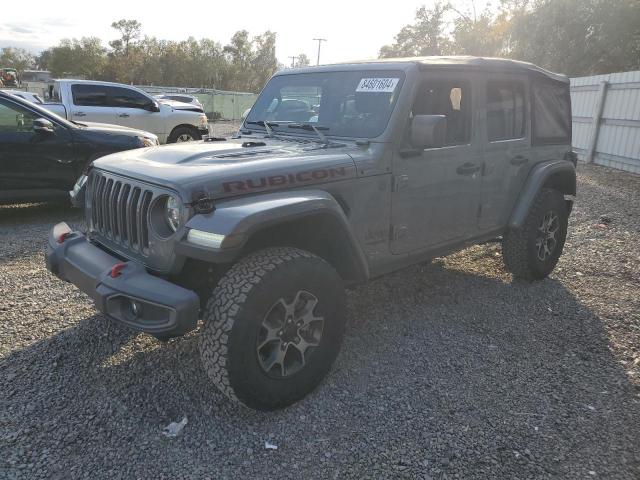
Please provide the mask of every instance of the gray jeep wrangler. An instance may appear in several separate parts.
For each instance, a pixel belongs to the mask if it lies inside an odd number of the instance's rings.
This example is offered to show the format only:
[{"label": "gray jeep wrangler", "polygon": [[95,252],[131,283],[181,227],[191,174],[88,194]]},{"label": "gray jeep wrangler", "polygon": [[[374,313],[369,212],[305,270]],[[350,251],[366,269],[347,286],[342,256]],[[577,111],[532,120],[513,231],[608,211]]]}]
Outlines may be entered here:
[{"label": "gray jeep wrangler", "polygon": [[50,233],[46,255],[47,269],[86,292],[105,315],[134,329],[165,339],[186,334],[203,319],[200,335],[201,360],[210,378],[229,398],[256,409],[269,410],[288,406],[312,390],[325,377],[338,353],[345,326],[345,287],[478,243],[501,238],[505,266],[515,276],[530,280],[543,279],[553,270],[562,251],[576,186],[575,157],[571,150],[571,112],[568,79],[526,63],[497,59],[435,57],[356,63],[289,70],[278,73],[266,85],[235,138],[141,149],[113,154],[95,161],[86,179],[86,232],[73,231],[64,223],[57,224]]}]

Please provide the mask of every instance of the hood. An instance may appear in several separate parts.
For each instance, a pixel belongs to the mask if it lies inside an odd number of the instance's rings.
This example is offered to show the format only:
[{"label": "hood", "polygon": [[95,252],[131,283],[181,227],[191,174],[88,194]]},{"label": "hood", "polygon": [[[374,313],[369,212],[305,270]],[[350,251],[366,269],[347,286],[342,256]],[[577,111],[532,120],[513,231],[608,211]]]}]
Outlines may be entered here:
[{"label": "hood", "polygon": [[185,110],[197,112],[204,113],[202,108],[197,105],[191,103],[187,103],[166,99],[157,99],[158,102],[167,105],[171,107],[175,110]]},{"label": "hood", "polygon": [[82,129],[94,132],[110,133],[134,137],[142,137],[146,138],[157,139],[156,135],[145,131],[118,125],[100,123],[90,122],[79,122],[75,125]]},{"label": "hood", "polygon": [[103,157],[94,162],[94,167],[141,181],[169,188],[178,192],[184,202],[189,203],[205,196],[211,199],[236,196],[350,179],[356,176],[355,164],[350,153],[357,151],[355,145],[338,145],[325,148],[318,143],[268,139],[241,138],[222,142],[189,142],[125,151]]}]

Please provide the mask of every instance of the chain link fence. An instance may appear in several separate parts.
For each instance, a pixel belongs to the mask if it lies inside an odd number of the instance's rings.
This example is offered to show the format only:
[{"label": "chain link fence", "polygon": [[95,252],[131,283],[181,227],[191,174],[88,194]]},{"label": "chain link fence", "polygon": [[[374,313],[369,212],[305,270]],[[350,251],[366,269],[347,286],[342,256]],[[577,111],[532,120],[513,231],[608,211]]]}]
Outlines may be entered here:
[{"label": "chain link fence", "polygon": [[245,92],[240,92],[226,91],[214,89],[203,89],[159,86],[137,86],[148,93],[153,95],[160,94],[186,94],[196,97],[201,103],[206,114],[210,121],[215,122],[219,121],[234,122],[240,121],[244,112],[252,106],[257,98],[257,94]]}]

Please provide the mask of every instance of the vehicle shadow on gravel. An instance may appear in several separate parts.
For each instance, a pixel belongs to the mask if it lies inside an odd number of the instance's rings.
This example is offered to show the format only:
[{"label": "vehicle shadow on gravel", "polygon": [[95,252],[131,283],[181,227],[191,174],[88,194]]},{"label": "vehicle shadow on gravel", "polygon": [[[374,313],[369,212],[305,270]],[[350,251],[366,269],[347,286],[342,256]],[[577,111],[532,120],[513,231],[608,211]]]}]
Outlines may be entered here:
[{"label": "vehicle shadow on gravel", "polygon": [[[58,222],[65,221],[74,228],[83,228],[83,213],[81,209],[72,208],[67,200],[43,203],[0,205],[0,243],[3,247],[4,253],[0,256],[0,260],[18,257],[23,258],[39,252],[44,251],[49,231]],[[25,242],[24,238],[36,239],[37,241]]]},{"label": "vehicle shadow on gravel", "polygon": [[[7,413],[0,429],[20,437],[62,428],[66,447],[59,449],[57,435],[45,436],[40,442],[51,449],[51,465],[79,462],[83,451],[97,451],[91,463],[116,454],[125,456],[134,445],[152,446],[157,457],[171,459],[188,448],[193,461],[214,468],[217,462],[246,467],[247,450],[261,449],[261,442],[269,440],[287,450],[287,460],[305,468],[331,469],[341,464],[341,472],[372,472],[373,464],[380,464],[381,472],[397,471],[408,476],[473,470],[478,476],[588,475],[590,471],[617,476],[638,467],[640,434],[635,426],[640,414],[636,390],[611,352],[601,319],[582,305],[557,279],[532,284],[506,281],[445,266],[441,262],[409,268],[349,292],[350,321],[341,355],[328,379],[312,394],[298,404],[280,412],[258,413],[233,405],[208,382],[199,361],[196,334],[162,344],[147,336],[134,334],[96,314],[76,326],[0,359],[0,386]],[[160,433],[162,426],[187,416],[189,423],[180,441],[169,445]],[[304,457],[310,445],[327,453],[327,457]],[[228,451],[229,437],[235,447]]]},{"label": "vehicle shadow on gravel", "polygon": [[68,200],[58,200],[42,203],[14,204],[0,204],[0,226],[6,223],[11,223],[16,222],[21,225],[32,220],[36,221],[39,223],[49,220],[53,222],[58,222],[70,217],[75,218],[82,218],[83,213],[81,209],[73,208],[70,204]]}]

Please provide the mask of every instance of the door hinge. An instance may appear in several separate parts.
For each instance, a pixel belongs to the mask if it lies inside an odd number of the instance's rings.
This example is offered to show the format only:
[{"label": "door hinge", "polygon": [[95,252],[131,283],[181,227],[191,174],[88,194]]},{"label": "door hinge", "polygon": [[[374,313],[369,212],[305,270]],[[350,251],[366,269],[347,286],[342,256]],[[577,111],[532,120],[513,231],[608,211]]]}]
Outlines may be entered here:
[{"label": "door hinge", "polygon": [[393,192],[396,192],[402,189],[407,187],[409,182],[408,175],[399,175],[394,177],[393,182]]},{"label": "door hinge", "polygon": [[393,225],[391,228],[391,237],[393,241],[396,241],[401,240],[407,237],[408,231],[408,230],[407,226],[403,225]]}]

